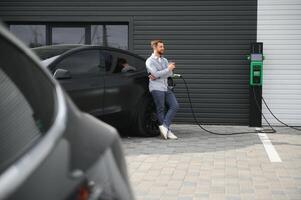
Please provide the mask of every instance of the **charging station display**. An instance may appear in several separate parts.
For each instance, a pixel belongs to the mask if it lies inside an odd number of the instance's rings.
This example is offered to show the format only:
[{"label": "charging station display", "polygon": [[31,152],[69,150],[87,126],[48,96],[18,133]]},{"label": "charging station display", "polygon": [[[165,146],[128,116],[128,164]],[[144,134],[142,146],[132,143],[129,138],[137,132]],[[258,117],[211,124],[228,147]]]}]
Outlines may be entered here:
[{"label": "charging station display", "polygon": [[261,86],[262,84],[262,77],[263,59],[263,55],[261,54],[251,54],[250,59],[250,85],[256,85]]}]

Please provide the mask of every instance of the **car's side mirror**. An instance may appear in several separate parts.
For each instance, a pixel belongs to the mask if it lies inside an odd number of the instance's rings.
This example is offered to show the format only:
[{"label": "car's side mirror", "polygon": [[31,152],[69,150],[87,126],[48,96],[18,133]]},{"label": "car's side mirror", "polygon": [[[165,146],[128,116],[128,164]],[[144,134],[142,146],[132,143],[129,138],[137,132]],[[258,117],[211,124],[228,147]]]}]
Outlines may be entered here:
[{"label": "car's side mirror", "polygon": [[54,73],[53,77],[57,79],[70,79],[71,77],[71,75],[69,71],[64,69],[62,69],[58,68],[60,69],[56,69]]}]

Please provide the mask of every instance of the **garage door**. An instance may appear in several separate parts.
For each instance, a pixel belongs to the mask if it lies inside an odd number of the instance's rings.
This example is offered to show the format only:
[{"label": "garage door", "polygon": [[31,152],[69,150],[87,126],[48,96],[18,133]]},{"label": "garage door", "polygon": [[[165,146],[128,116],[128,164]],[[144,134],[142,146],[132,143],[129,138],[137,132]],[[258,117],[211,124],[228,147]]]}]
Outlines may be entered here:
[{"label": "garage door", "polygon": [[[232,1],[214,1],[175,1],[166,3],[163,0],[158,7],[154,7],[153,2],[145,2],[141,9],[144,10],[144,16],[134,16],[134,48],[135,52],[145,57],[149,56],[151,52],[149,44],[151,39],[155,39],[159,38],[165,40],[166,50],[166,57],[176,61],[176,73],[181,73],[185,78],[189,86],[194,107],[199,121],[209,124],[234,124],[247,125],[249,112],[248,63],[245,56],[249,53],[250,43],[256,41],[256,30],[257,2],[254,0]],[[181,80],[176,81],[177,86],[175,91],[181,107],[176,117],[176,122],[193,122],[185,88]],[[149,11],[155,8],[157,12]]]}]

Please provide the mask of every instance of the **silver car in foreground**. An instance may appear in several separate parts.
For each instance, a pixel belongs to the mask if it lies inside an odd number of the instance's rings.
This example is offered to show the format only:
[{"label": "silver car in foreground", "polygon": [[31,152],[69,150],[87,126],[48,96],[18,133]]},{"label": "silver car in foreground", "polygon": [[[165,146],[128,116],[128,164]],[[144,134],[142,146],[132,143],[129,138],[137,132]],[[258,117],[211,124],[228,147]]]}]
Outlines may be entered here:
[{"label": "silver car in foreground", "polygon": [[121,146],[120,139],[116,129],[83,112],[79,111],[57,82],[51,76],[47,70],[40,66],[38,58],[26,47],[9,33],[6,29],[0,26],[0,199],[27,200],[50,200],[73,199],[79,200],[106,199],[116,199],[129,200],[134,199],[128,179],[125,161]]}]

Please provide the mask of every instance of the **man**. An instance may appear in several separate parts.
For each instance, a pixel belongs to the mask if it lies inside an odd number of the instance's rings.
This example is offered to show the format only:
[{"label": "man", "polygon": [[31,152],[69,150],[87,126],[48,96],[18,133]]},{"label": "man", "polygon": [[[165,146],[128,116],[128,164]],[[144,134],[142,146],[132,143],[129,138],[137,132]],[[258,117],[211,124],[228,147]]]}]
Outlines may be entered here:
[{"label": "man", "polygon": [[[153,97],[156,107],[157,115],[159,123],[159,128],[161,135],[162,139],[177,139],[177,136],[171,132],[170,127],[172,121],[179,107],[179,105],[173,92],[168,87],[167,78],[173,75],[173,71],[175,67],[175,63],[169,63],[167,59],[163,57],[164,49],[164,45],[162,40],[154,40],[150,42],[153,49],[153,53],[146,61],[146,67],[149,74],[149,90]],[[165,102],[168,107],[168,109],[165,115]]]}]

